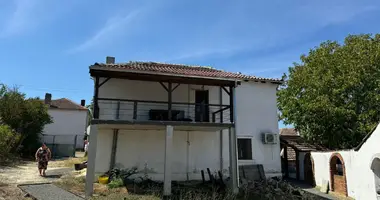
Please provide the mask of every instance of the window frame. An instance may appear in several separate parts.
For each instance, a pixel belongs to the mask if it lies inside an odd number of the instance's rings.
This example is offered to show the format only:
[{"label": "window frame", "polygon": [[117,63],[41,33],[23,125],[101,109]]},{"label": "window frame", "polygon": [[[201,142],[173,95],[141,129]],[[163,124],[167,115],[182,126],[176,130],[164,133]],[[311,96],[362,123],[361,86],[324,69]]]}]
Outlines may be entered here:
[{"label": "window frame", "polygon": [[[238,154],[237,156],[239,161],[249,161],[253,160],[253,147],[252,149],[253,145],[253,138],[251,137],[239,137],[238,135],[237,142],[237,152],[238,150],[237,154]],[[242,156],[241,158],[240,150],[241,148],[239,146],[239,140],[248,140],[250,141],[249,146],[247,146],[250,148],[250,152],[246,153],[248,154],[248,157],[247,157]],[[244,147],[243,148],[243,149],[246,148],[248,147]]]}]

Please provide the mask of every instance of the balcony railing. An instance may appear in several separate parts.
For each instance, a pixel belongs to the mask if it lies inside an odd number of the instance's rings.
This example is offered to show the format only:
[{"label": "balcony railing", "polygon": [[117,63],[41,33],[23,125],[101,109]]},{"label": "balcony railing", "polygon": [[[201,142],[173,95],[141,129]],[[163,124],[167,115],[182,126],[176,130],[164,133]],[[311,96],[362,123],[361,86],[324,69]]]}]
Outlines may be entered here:
[{"label": "balcony railing", "polygon": [[158,121],[173,121],[196,122],[225,123],[231,123],[230,105],[208,104],[198,103],[191,103],[171,102],[171,117],[169,113],[169,103],[164,101],[156,101],[134,100],[120,99],[98,98],[99,112],[99,119],[106,120],[113,120]]}]

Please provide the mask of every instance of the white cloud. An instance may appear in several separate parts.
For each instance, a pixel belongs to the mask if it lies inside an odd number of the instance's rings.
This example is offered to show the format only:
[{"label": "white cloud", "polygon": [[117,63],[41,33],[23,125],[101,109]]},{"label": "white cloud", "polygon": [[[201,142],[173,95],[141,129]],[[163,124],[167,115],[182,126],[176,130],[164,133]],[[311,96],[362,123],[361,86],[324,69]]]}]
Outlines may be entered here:
[{"label": "white cloud", "polygon": [[27,34],[34,29],[38,27],[45,26],[69,10],[73,10],[77,4],[81,3],[81,1],[71,0],[60,1],[38,0],[8,0],[1,3],[5,5],[0,6],[0,10],[2,21],[0,25],[0,38],[10,37],[23,34]]},{"label": "white cloud", "polygon": [[20,33],[21,32],[27,29],[34,24],[33,20],[31,20],[34,10],[37,6],[37,2],[34,0],[15,0],[13,1],[14,5],[14,9],[11,14],[9,18],[5,23],[0,33],[0,37],[5,37]]},{"label": "white cloud", "polygon": [[[363,14],[379,9],[379,7],[368,5],[353,5],[356,3],[341,3],[334,5],[326,1],[327,2],[309,3],[304,3],[307,5],[293,6],[289,6],[288,3],[272,8],[271,4],[264,5],[264,8],[251,4],[251,6],[243,5],[236,6],[235,9],[232,8],[221,17],[219,22],[210,26],[200,38],[187,38],[189,42],[188,45],[181,45],[185,47],[172,53],[172,57],[166,60],[182,61],[187,60],[196,59],[213,56],[218,56],[222,57],[232,55],[246,50],[253,51],[257,51],[290,43],[296,43],[303,40],[314,33],[330,25],[338,25],[349,21]],[[257,13],[252,15],[247,13]]]},{"label": "white cloud", "polygon": [[69,53],[73,53],[83,51],[100,44],[104,42],[108,39],[112,39],[113,34],[121,31],[127,28],[127,26],[140,12],[140,10],[135,10],[122,17],[118,16],[116,16],[109,18],[103,27],[98,30],[95,34],[86,40],[84,42],[73,48],[68,51]]}]

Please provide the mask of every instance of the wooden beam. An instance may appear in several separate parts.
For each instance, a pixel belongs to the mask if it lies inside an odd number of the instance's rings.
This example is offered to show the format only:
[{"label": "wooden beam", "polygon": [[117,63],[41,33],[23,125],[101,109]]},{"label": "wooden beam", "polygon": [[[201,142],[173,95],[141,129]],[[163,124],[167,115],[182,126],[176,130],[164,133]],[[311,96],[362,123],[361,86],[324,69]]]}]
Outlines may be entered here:
[{"label": "wooden beam", "polygon": [[116,115],[116,119],[119,119],[120,117],[120,101],[117,101],[117,106]]},{"label": "wooden beam", "polygon": [[167,88],[163,82],[159,82],[166,91],[169,91],[169,89]]},{"label": "wooden beam", "polygon": [[172,84],[170,81],[168,84],[168,120],[171,121],[172,119],[172,111],[171,113],[172,109]]},{"label": "wooden beam", "polygon": [[134,101],[133,112],[133,119],[136,120],[137,118],[137,108],[138,102],[136,101]]},{"label": "wooden beam", "polygon": [[285,168],[285,177],[287,178],[289,177],[289,173],[288,166],[289,168],[288,163],[288,155],[287,151],[288,147],[287,145],[284,145],[284,154]]},{"label": "wooden beam", "polygon": [[[224,167],[223,150],[223,130],[220,130],[219,134],[220,146],[219,157],[220,155],[220,171],[223,171]],[[219,87],[219,101],[220,107],[218,108],[222,109],[223,107],[223,92],[222,87]],[[221,111],[220,114],[220,123],[223,123],[223,111]],[[223,183],[222,177],[220,177],[222,182]]]},{"label": "wooden beam", "polygon": [[230,86],[230,96],[229,94],[230,98],[230,122],[233,123],[234,121],[234,94],[235,96],[234,87],[232,86]]},{"label": "wooden beam", "polygon": [[181,83],[176,83],[178,84],[172,89],[172,93],[180,84]]},{"label": "wooden beam", "polygon": [[100,87],[111,79],[109,76],[108,78],[107,78],[101,83],[100,83],[98,87]]},{"label": "wooden beam", "polygon": [[230,92],[232,90],[229,91],[223,86],[220,87],[229,95],[231,95]]},{"label": "wooden beam", "polygon": [[94,118],[97,119],[99,118],[99,110],[98,101],[99,85],[99,77],[95,77],[95,87],[94,91],[95,89],[94,94]]},{"label": "wooden beam", "polygon": [[295,151],[296,155],[296,179],[299,180],[300,180],[300,168],[299,157],[299,153],[296,149],[292,149]]}]

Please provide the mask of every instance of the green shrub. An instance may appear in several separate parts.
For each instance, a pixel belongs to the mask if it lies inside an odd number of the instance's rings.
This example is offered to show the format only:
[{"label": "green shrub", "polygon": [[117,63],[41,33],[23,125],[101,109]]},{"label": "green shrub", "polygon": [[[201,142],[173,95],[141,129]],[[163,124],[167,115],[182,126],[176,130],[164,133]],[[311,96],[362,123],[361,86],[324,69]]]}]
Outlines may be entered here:
[{"label": "green shrub", "polygon": [[13,147],[19,142],[20,136],[20,135],[12,130],[9,126],[5,125],[0,125],[0,157],[6,157],[10,155]]},{"label": "green shrub", "polygon": [[114,179],[107,185],[110,189],[115,188],[123,187],[124,186],[123,181],[121,178],[117,178],[115,179]]}]

